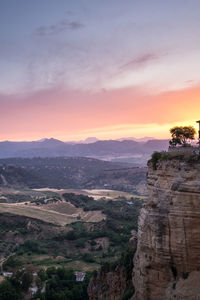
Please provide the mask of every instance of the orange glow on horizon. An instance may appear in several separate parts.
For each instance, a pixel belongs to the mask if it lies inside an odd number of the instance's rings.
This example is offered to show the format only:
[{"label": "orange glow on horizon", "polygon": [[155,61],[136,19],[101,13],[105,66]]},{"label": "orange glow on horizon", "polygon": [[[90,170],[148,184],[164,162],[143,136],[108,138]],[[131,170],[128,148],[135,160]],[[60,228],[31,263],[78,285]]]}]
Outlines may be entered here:
[{"label": "orange glow on horizon", "polygon": [[12,100],[10,105],[6,100],[0,100],[1,110],[0,114],[2,130],[0,136],[0,140],[11,140],[15,141],[24,140],[37,140],[43,138],[57,138],[66,141],[75,141],[84,139],[88,137],[94,136],[100,139],[115,139],[125,137],[132,137],[139,138],[147,136],[163,139],[170,137],[169,130],[172,126],[179,125],[191,125],[198,129],[196,121],[200,119],[200,86],[196,86],[191,88],[163,93],[158,95],[149,95],[140,91],[142,90],[126,89],[103,92],[98,94],[70,93],[55,91],[49,91],[32,95],[19,101]]}]

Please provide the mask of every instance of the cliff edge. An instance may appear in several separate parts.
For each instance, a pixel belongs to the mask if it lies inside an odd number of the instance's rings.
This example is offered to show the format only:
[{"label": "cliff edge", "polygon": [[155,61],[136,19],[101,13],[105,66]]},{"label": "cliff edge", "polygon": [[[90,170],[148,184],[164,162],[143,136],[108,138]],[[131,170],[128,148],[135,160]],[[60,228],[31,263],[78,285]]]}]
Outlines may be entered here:
[{"label": "cliff edge", "polygon": [[148,173],[147,180],[149,195],[149,199],[141,211],[139,220],[138,239],[138,245],[134,260],[133,281],[135,289],[134,300],[150,300],[187,299],[191,300],[196,299],[200,299],[200,202],[200,163],[199,159],[193,160],[173,157],[169,158],[159,159],[156,163],[151,161],[148,164]]}]

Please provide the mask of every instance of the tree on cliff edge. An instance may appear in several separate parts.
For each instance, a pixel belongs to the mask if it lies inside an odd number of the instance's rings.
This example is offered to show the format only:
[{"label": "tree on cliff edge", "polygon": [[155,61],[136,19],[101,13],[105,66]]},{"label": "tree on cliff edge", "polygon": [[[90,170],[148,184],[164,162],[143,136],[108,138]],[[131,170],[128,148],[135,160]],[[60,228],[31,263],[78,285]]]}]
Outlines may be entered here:
[{"label": "tree on cliff edge", "polygon": [[179,126],[181,127],[176,126],[172,128],[171,127],[170,131],[172,138],[169,142],[170,145],[173,146],[181,145],[184,146],[188,145],[188,142],[195,139],[196,130],[195,129],[193,126],[183,126],[185,127]]}]

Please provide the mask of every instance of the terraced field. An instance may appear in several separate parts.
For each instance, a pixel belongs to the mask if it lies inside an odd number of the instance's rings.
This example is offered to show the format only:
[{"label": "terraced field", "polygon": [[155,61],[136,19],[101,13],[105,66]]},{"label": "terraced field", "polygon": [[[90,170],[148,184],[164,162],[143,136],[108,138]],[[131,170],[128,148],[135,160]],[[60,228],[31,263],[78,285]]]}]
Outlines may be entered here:
[{"label": "terraced field", "polygon": [[[70,202],[66,202],[62,195],[66,193],[73,193],[78,195],[82,194],[91,197],[95,200],[103,199],[106,200],[118,200],[119,198],[123,199],[128,200],[132,197],[137,198],[144,198],[144,197],[135,195],[125,192],[115,190],[99,189],[94,189],[90,190],[86,189],[60,189],[43,188],[39,189],[19,190],[9,189],[1,190],[0,193],[1,199],[4,200],[0,204],[0,212],[3,213],[5,212],[24,216],[38,219],[47,222],[62,226],[69,224],[78,220],[86,222],[100,222],[107,217],[99,210],[88,211],[84,211],[82,207],[76,207],[72,204]],[[56,196],[58,201],[54,201],[49,203],[39,203],[39,205],[36,205],[38,200],[45,198],[47,201],[55,198]],[[3,203],[5,199],[9,203]]]},{"label": "terraced field", "polygon": [[51,223],[58,225],[64,226],[73,222],[75,222],[79,219],[85,222],[99,222],[107,217],[100,211],[92,211],[84,212],[82,208],[75,208],[72,204],[68,203],[63,203],[61,202],[59,203],[42,205],[38,206],[34,206],[30,204],[20,203],[15,204],[15,203],[9,204],[11,203],[0,203],[0,213],[5,212],[28,217],[39,219],[46,222]]}]

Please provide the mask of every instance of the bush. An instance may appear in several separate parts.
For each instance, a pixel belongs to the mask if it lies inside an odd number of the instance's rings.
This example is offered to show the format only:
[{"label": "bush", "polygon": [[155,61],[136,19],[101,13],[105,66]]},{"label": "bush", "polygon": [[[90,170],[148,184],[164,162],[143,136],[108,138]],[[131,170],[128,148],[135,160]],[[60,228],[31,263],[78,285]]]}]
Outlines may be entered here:
[{"label": "bush", "polygon": [[125,290],[125,292],[120,299],[121,300],[128,300],[133,296],[135,291],[134,292],[134,287],[129,288],[126,292]]},{"label": "bush", "polygon": [[93,241],[90,241],[90,245],[93,246],[95,246],[97,244],[95,240],[91,240]]},{"label": "bush", "polygon": [[47,277],[45,271],[42,269],[40,269],[37,274],[38,274],[38,276],[43,283],[45,281]]},{"label": "bush", "polygon": [[82,282],[76,282],[73,269],[69,270],[62,268],[54,269],[50,268],[52,269],[47,269],[48,277],[49,278],[46,282],[46,287],[45,298],[43,299],[50,300],[62,300],[66,299],[73,300],[88,300],[87,287],[89,283],[90,278],[92,274],[88,272],[86,274],[85,280]]},{"label": "bush", "polygon": [[23,247],[26,252],[28,252],[39,253],[40,251],[38,242],[35,240],[26,240],[24,243]]},{"label": "bush", "polygon": [[136,249],[136,247],[134,248],[128,248],[121,256],[121,261],[120,259],[121,266],[122,264],[125,269],[126,275],[129,280],[132,276],[133,264],[133,260]]},{"label": "bush", "polygon": [[85,248],[85,239],[80,239],[76,241],[76,247],[81,248]]},{"label": "bush", "polygon": [[3,269],[6,270],[10,269],[11,268],[15,268],[21,266],[22,263],[15,257],[14,256],[10,256],[3,264]]},{"label": "bush", "polygon": [[66,237],[68,240],[75,240],[76,238],[76,234],[74,230],[69,230],[71,231],[67,232]]},{"label": "bush", "polygon": [[20,294],[16,291],[15,287],[12,285],[10,281],[6,280],[1,283],[0,284],[0,299],[3,300],[19,300],[23,299]]},{"label": "bush", "polygon": [[95,262],[95,261],[92,255],[88,253],[85,253],[83,256],[83,260],[86,262],[91,263]]},{"label": "bush", "polygon": [[158,169],[157,168],[157,164],[159,160],[160,160],[162,156],[161,152],[154,152],[152,155],[151,160],[153,167],[154,170]]}]

